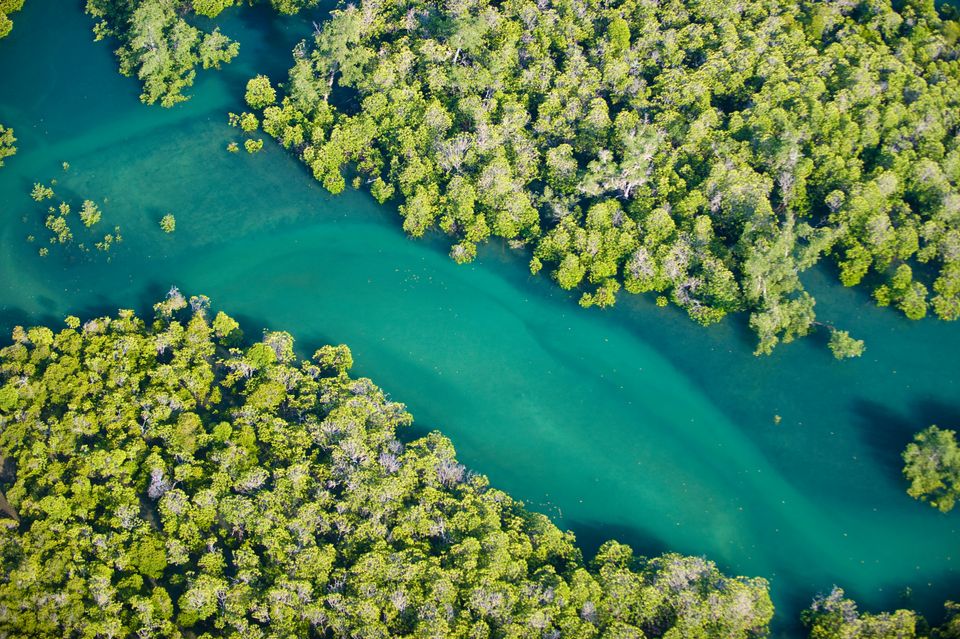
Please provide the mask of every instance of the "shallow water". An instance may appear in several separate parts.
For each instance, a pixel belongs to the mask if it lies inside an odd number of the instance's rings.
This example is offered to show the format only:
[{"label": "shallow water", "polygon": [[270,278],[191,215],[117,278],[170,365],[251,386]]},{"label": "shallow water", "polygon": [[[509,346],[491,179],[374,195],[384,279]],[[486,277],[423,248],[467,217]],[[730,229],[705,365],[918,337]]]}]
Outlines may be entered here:
[{"label": "shallow water", "polygon": [[[731,573],[769,577],[778,611],[777,634],[794,635],[798,613],[815,593],[839,584],[868,608],[910,604],[936,617],[945,598],[960,596],[960,514],[943,515],[905,495],[898,455],[913,433],[929,424],[960,427],[958,394],[960,326],[932,321],[913,323],[870,304],[866,294],[837,287],[826,269],[807,274],[822,317],[867,340],[868,350],[860,361],[835,363],[819,337],[788,345],[758,360],[742,317],[703,330],[672,309],[658,309],[647,299],[625,296],[615,311],[586,310],[544,278],[529,277],[524,256],[495,243],[481,248],[477,263],[459,267],[447,258],[444,238],[411,241],[402,234],[395,210],[354,191],[333,199],[291,158],[268,140],[261,155],[229,154],[223,149],[238,133],[226,125],[226,111],[239,111],[245,79],[260,71],[281,78],[294,44],[312,30],[301,18],[279,19],[263,11],[234,11],[220,21],[224,31],[242,42],[240,58],[220,72],[200,72],[191,101],[170,110],[140,105],[136,81],[118,76],[109,43],[93,43],[80,1],[31,0],[0,47],[0,121],[15,128],[20,151],[0,171],[0,328],[130,308],[145,312],[173,283],[189,294],[206,293],[254,336],[264,327],[291,331],[304,355],[323,342],[350,344],[358,373],[369,376],[414,412],[417,432],[438,428],[453,439],[462,461],[577,534],[588,557],[604,539],[616,536],[647,555],[668,549],[709,556]],[[119,223],[125,240],[107,256],[54,245],[45,259],[25,236],[46,237],[42,208],[28,197],[31,184],[53,178],[60,194],[102,203],[101,235]],[[167,211],[177,215],[176,233],[162,234],[157,221]]]}]

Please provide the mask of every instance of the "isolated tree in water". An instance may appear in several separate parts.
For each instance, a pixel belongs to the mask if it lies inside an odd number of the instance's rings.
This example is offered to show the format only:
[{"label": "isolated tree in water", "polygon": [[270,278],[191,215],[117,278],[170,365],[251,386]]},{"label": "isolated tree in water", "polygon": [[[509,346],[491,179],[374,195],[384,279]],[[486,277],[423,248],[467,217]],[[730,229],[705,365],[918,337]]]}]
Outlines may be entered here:
[{"label": "isolated tree in water", "polygon": [[915,435],[913,443],[909,444],[903,454],[905,465],[903,471],[910,485],[907,491],[914,498],[926,501],[943,512],[947,512],[951,510],[960,494],[960,450],[953,430],[942,430],[935,426],[931,426]]}]

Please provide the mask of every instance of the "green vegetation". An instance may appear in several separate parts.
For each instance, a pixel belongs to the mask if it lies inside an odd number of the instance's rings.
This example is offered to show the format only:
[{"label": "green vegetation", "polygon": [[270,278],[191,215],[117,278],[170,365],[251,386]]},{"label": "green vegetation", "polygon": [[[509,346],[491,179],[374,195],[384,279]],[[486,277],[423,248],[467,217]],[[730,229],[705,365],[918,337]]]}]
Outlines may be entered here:
[{"label": "green vegetation", "polygon": [[248,81],[245,96],[245,100],[248,105],[255,109],[263,109],[275,103],[277,97],[275,89],[272,86],[268,77],[263,75],[259,75]]},{"label": "green vegetation", "polygon": [[38,202],[42,202],[48,199],[52,199],[55,194],[52,188],[40,183],[35,183],[32,189],[31,194],[32,199]]},{"label": "green vegetation", "polygon": [[[213,18],[227,8],[241,4],[241,0],[87,0],[86,12],[96,20],[94,31],[97,40],[116,39],[121,45],[116,51],[122,74],[139,78],[144,87],[140,99],[149,105],[158,102],[166,108],[188,99],[182,91],[193,85],[197,67],[218,69],[235,58],[240,46],[215,28],[212,32],[203,32],[189,21],[193,14]],[[291,14],[318,4],[320,0],[270,0],[270,4],[281,13]],[[4,3],[18,0],[0,0],[0,8]]]},{"label": "green vegetation", "polygon": [[804,625],[809,629],[809,639],[960,639],[960,604],[948,601],[945,605],[946,619],[942,625],[931,628],[924,618],[913,611],[902,609],[889,613],[872,614],[859,612],[854,601],[845,597],[844,591],[835,586],[828,595],[821,595],[815,598],[810,608],[802,614]]},{"label": "green vegetation", "polygon": [[73,241],[73,235],[71,230],[68,225],[67,218],[71,211],[70,205],[62,201],[58,207],[48,207],[49,214],[46,216],[45,225],[52,233],[50,240],[51,244],[66,244]]},{"label": "green vegetation", "polygon": [[[960,317],[960,141],[960,61],[957,54],[958,22],[942,18],[929,0],[908,0],[894,8],[889,0],[863,0],[846,3],[713,0],[596,4],[476,1],[443,5],[412,0],[369,0],[341,8],[318,32],[311,48],[299,47],[278,103],[268,79],[259,76],[247,86],[250,107],[263,109],[263,129],[304,160],[327,189],[336,194],[346,187],[345,171],[358,173],[379,201],[397,198],[405,230],[415,237],[437,227],[456,239],[450,255],[459,262],[472,260],[478,243],[492,236],[532,249],[531,271],[547,270],[564,289],[582,289],[582,305],[612,305],[620,289],[664,295],[701,323],[710,324],[735,311],[747,311],[761,354],[823,325],[815,322],[814,303],[798,275],[829,255],[844,285],[868,285],[878,302],[918,319],[931,309],[944,320]],[[843,334],[830,342],[845,357],[863,351]],[[339,87],[358,96],[339,109],[332,98]]]},{"label": "green vegetation", "polygon": [[939,639],[960,639],[960,604],[953,602],[946,603],[947,618],[944,624],[937,629],[933,636]]},{"label": "green vegetation", "polygon": [[[13,27],[13,23],[8,14],[19,11],[23,6],[25,0],[0,0],[0,38],[7,36],[11,31]],[[2,127],[0,127],[0,133],[2,133]]]},{"label": "green vegetation", "polygon": [[809,632],[809,639],[960,639],[960,604],[948,601],[945,605],[946,618],[942,626],[931,628],[924,618],[913,611],[902,609],[889,613],[872,614],[859,612],[854,601],[845,597],[844,590],[835,586],[829,594],[817,596],[808,610],[803,612],[802,619]]},{"label": "green vegetation", "polygon": [[[232,113],[228,113],[228,121],[231,127],[238,128],[248,136],[244,143],[245,150],[250,154],[255,154],[262,150],[264,142],[262,138],[253,139],[250,135],[259,130],[260,123],[256,115],[247,111],[239,115]],[[249,88],[250,84],[255,84],[255,80],[251,80],[248,86],[247,97],[256,103],[258,100],[255,93],[252,94]],[[239,148],[237,142],[232,142],[227,145],[227,150],[233,153],[238,152]]]},{"label": "green vegetation", "polygon": [[925,632],[918,633],[918,617],[913,611],[899,610],[893,613],[885,613],[875,614],[859,613],[855,601],[845,598],[843,589],[835,587],[830,594],[816,598],[810,608],[803,614],[803,621],[808,628],[810,639],[908,639],[931,636]]},{"label": "green vegetation", "polygon": [[910,496],[928,502],[943,512],[950,512],[960,494],[960,451],[953,430],[942,430],[935,426],[931,426],[915,435],[914,442],[908,445],[903,453],[904,467],[903,472],[910,485],[907,491]]},{"label": "green vegetation", "polygon": [[[877,305],[894,307],[911,319],[960,317],[960,77],[956,21],[921,0],[777,5],[769,1],[702,0],[655,3],[432,3],[369,2],[343,6],[309,46],[298,46],[289,79],[276,87],[263,75],[248,81],[245,100],[256,113],[229,114],[251,155],[262,150],[261,128],[303,159],[331,193],[367,184],[377,201],[397,200],[406,232],[417,237],[437,227],[455,239],[449,255],[459,263],[473,261],[479,244],[493,236],[530,251],[530,271],[545,270],[586,307],[613,305],[621,289],[678,305],[703,325],[744,310],[759,338],[757,354],[823,327],[837,359],[861,356],[865,343],[817,319],[799,274],[828,256],[845,286],[868,285]],[[395,432],[412,419],[368,380],[350,378],[351,353],[344,346],[320,348],[309,361],[297,361],[289,334],[265,331],[262,341],[247,347],[235,321],[174,289],[147,323],[127,311],[86,322],[69,316],[66,330],[17,328],[0,361],[0,635],[50,636],[287,637],[763,637],[773,612],[764,579],[726,578],[706,559],[679,556],[634,557],[630,548],[610,541],[587,563],[568,534],[457,464],[451,443],[437,433],[403,444]],[[237,56],[238,44],[192,25],[193,14],[214,17],[236,0],[87,0],[98,38],[116,38],[122,71],[143,81],[143,101],[169,107],[186,99],[198,65],[215,68]],[[837,587],[802,616],[812,639],[960,637],[958,606],[948,602],[947,624],[934,630],[913,610],[865,614]],[[953,509],[959,481],[955,433],[930,427],[903,453],[910,494],[945,512]],[[76,244],[70,202],[45,207],[51,246]],[[103,218],[97,203],[84,199],[77,215],[87,229]],[[0,126],[0,163],[15,152],[13,132]],[[41,204],[56,197],[53,188],[37,183],[30,195]],[[272,0],[275,9],[291,13],[316,2]],[[94,245],[103,252],[122,239],[118,228]],[[172,234],[177,220],[169,213],[158,224]]]},{"label": "green vegetation", "polygon": [[[144,87],[140,99],[149,105],[157,102],[168,107],[187,99],[182,93],[183,89],[192,86],[198,64],[204,68],[220,68],[221,64],[230,62],[239,52],[239,45],[215,29],[207,34],[188,23],[185,17],[192,3],[180,0],[87,0],[86,12],[96,19],[94,31],[97,40],[109,38],[118,40],[121,46],[115,51],[120,64],[120,71],[125,75],[138,77]],[[201,7],[213,4],[200,2]]]},{"label": "green vegetation", "polygon": [[265,332],[261,341],[244,349],[238,323],[219,312],[211,320],[206,297],[185,298],[174,288],[147,323],[127,311],[85,322],[69,316],[64,330],[15,328],[12,344],[0,350],[0,455],[3,459],[0,541],[0,634],[42,637],[409,637],[750,638],[763,636],[773,611],[764,579],[726,578],[707,560],[670,554],[651,559],[635,557],[627,546],[609,541],[587,567],[572,538],[459,464],[449,441],[437,433],[402,444],[395,429],[411,424],[411,417],[369,380],[348,377],[352,356],[345,346],[324,346],[307,361],[297,362],[289,333]]},{"label": "green vegetation", "polygon": [[238,124],[243,131],[249,133],[257,131],[259,127],[259,122],[256,116],[250,113],[244,113],[239,117]]},{"label": "green vegetation", "polygon": [[858,340],[851,337],[847,331],[836,330],[832,330],[830,336],[828,345],[831,351],[837,359],[841,359],[853,357],[859,357],[865,350],[865,346],[863,340]]},{"label": "green vegetation", "polygon": [[[210,17],[216,17],[225,9],[233,6],[242,4],[243,0],[193,0],[192,3],[193,10],[198,14]],[[294,14],[306,8],[316,6],[320,0],[269,0],[269,2],[277,11],[287,14]],[[252,4],[253,0],[247,0]]]},{"label": "green vegetation", "polygon": [[[56,206],[51,205],[46,208],[44,225],[50,232],[48,240],[50,245],[72,245],[74,241],[74,233],[69,221],[73,209],[67,201],[62,201]],[[102,218],[102,211],[94,201],[87,199],[82,202],[78,215],[83,226],[89,229],[99,223]],[[114,242],[123,242],[118,225],[112,233],[105,234],[101,240],[98,236],[89,240],[95,249],[102,252],[109,252]],[[40,204],[57,196],[52,187],[39,183],[35,183],[31,191],[31,198]],[[90,249],[85,242],[80,242],[75,246],[82,252],[89,253]],[[49,247],[40,247],[37,252],[43,257],[49,254]],[[31,235],[26,239],[30,242],[35,240],[35,236]]]},{"label": "green vegetation", "polygon": [[14,146],[16,141],[13,130],[9,128],[6,128],[0,123],[0,167],[4,167],[4,159],[16,154],[16,147]]},{"label": "green vegetation", "polygon": [[99,222],[101,218],[101,212],[98,206],[91,200],[85,200],[79,215],[84,226],[88,228]]}]

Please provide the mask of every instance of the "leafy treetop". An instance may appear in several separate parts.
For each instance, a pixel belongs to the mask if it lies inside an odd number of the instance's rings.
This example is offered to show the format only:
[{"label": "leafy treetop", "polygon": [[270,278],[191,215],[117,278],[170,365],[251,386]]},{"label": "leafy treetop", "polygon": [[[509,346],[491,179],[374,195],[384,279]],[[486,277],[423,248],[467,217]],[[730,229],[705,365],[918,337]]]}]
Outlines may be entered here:
[{"label": "leafy treetop", "polygon": [[[13,23],[8,14],[19,11],[23,6],[25,0],[0,0],[0,39],[6,36],[12,31]],[[2,132],[2,127],[0,127],[0,132]]]},{"label": "leafy treetop", "polygon": [[903,472],[910,485],[907,491],[910,496],[928,502],[943,512],[951,511],[960,493],[960,450],[953,430],[942,430],[935,426],[931,426],[916,434],[913,442],[908,445],[903,453],[904,465]]}]

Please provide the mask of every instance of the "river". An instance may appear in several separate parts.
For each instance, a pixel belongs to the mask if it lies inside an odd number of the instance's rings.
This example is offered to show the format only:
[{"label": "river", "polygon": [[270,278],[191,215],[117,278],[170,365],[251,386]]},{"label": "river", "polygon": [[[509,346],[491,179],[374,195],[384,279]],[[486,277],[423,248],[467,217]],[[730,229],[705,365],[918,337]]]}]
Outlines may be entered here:
[{"label": "river", "polygon": [[[580,309],[574,297],[525,269],[528,256],[495,242],[482,246],[476,263],[459,267],[448,258],[445,238],[407,239],[393,207],[379,205],[363,192],[328,196],[301,165],[267,138],[261,154],[226,153],[227,142],[241,139],[226,123],[226,112],[240,110],[245,80],[260,71],[280,80],[290,63],[289,50],[313,28],[301,18],[279,18],[262,9],[232,10],[219,21],[224,32],[241,42],[241,55],[221,72],[200,72],[190,101],[171,109],[140,105],[138,82],[118,75],[109,43],[94,43],[81,1],[29,0],[9,37],[0,41],[0,121],[16,130],[19,151],[0,172],[0,326],[6,335],[13,324],[60,323],[66,314],[89,315],[130,307],[144,313],[172,286],[212,297],[214,305],[238,318],[249,337],[266,328],[290,331],[304,356],[321,343],[346,343],[353,349],[356,373],[368,376],[410,408],[416,419],[412,435],[438,428],[452,439],[463,462],[577,535],[588,558],[603,540],[617,537],[645,555],[670,550],[710,557],[726,572],[770,579],[778,636],[795,636],[799,612],[816,593],[838,584],[868,609],[908,605],[938,618],[944,598],[960,597],[960,514],[944,515],[906,496],[899,454],[914,432],[930,424],[960,427],[960,327],[934,320],[911,322],[889,310],[875,308],[862,290],[842,289],[826,266],[804,275],[821,318],[845,327],[868,344],[861,360],[835,362],[819,336],[781,347],[771,357],[757,358],[743,316],[703,330],[677,310],[657,308],[650,299],[623,295],[615,310]],[[101,203],[103,231],[119,224],[124,240],[107,255],[54,245],[40,257],[44,212],[28,195],[33,182],[54,179],[58,195]],[[157,220],[168,211],[177,217],[176,233],[162,234]]]}]

